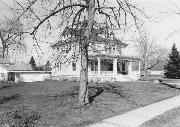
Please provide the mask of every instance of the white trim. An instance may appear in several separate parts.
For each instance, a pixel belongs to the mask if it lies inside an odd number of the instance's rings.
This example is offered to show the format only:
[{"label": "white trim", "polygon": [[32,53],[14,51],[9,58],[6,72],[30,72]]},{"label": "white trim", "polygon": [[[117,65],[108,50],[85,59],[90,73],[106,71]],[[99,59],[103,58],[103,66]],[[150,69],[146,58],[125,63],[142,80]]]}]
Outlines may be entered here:
[{"label": "white trim", "polygon": [[8,71],[9,72],[17,72],[22,73],[20,72],[27,73],[53,73],[50,71],[10,71],[12,70]]},{"label": "white trim", "polygon": [[117,59],[114,59],[113,64],[113,71],[116,76],[117,74]]},{"label": "white trim", "polygon": [[100,75],[101,69],[101,62],[100,57],[96,58],[98,59],[98,74],[100,77],[101,73]]}]

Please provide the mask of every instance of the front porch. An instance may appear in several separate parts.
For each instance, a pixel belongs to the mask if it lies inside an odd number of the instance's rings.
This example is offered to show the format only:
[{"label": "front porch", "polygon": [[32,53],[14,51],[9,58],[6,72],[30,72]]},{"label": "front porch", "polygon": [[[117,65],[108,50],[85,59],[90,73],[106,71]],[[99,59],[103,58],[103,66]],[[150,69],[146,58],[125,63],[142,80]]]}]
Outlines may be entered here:
[{"label": "front porch", "polygon": [[109,56],[105,55],[107,56],[90,56],[89,58],[88,75],[89,80],[109,81],[127,81],[138,80],[140,77],[140,59],[138,58],[129,57],[117,56]]}]

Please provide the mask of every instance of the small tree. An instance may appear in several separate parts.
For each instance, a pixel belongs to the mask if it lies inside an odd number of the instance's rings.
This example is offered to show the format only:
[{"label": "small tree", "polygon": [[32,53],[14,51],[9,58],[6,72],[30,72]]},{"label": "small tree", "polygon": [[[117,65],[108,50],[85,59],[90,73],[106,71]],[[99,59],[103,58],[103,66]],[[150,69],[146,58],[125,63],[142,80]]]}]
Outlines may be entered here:
[{"label": "small tree", "polygon": [[47,61],[45,65],[43,65],[36,67],[36,71],[51,71],[51,66],[50,61]]},{"label": "small tree", "polygon": [[169,56],[169,60],[168,62],[164,67],[165,72],[165,76],[168,78],[180,78],[180,56],[175,44],[175,42],[172,47],[171,52]]},{"label": "small tree", "polygon": [[51,66],[50,61],[47,61],[47,62],[44,67],[44,70],[47,71],[51,71]]},{"label": "small tree", "polygon": [[34,59],[33,56],[32,56],[29,63],[34,71],[35,69],[36,71],[36,64]]}]

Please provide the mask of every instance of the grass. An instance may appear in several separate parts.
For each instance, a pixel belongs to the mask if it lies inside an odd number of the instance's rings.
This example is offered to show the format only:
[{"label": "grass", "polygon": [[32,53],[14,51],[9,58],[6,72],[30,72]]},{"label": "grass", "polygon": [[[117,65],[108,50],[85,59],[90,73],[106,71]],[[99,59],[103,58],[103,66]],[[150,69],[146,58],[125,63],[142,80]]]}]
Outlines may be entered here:
[{"label": "grass", "polygon": [[[12,114],[10,115],[5,115],[13,119],[17,118],[19,122],[21,119],[25,119],[27,124],[27,119],[32,119],[39,122],[35,122],[34,126],[43,127],[47,127],[51,126],[56,127],[79,127],[87,125],[115,115],[118,115],[140,107],[142,107],[161,100],[169,98],[180,94],[180,91],[177,89],[168,87],[168,86],[160,84],[148,82],[119,82],[111,83],[93,84],[89,84],[90,104],[85,106],[81,108],[77,108],[76,105],[78,101],[79,82],[57,81],[46,81],[42,82],[27,83],[20,85],[7,87],[3,87],[0,91],[0,115],[3,119],[4,114]],[[8,121],[0,119],[0,123],[3,124],[8,123]],[[26,113],[19,113],[19,110],[23,110],[21,111]],[[19,115],[13,115],[17,113]],[[19,116],[18,118],[14,116]]]},{"label": "grass", "polygon": [[147,122],[140,126],[143,127],[180,127],[180,107],[177,108],[173,109],[166,112],[159,116],[158,116]]}]

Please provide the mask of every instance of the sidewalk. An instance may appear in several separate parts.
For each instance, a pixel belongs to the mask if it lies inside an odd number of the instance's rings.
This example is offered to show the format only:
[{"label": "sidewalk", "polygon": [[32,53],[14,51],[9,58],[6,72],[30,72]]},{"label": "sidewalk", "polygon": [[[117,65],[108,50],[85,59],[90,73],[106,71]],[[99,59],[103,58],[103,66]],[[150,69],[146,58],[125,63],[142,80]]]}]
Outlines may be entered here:
[{"label": "sidewalk", "polygon": [[157,116],[160,115],[169,110],[177,107],[180,106],[180,96],[176,96],[153,104],[137,109],[126,113],[121,115],[116,116],[106,119],[105,119],[99,123],[97,123],[86,127],[138,127],[144,123]]}]

